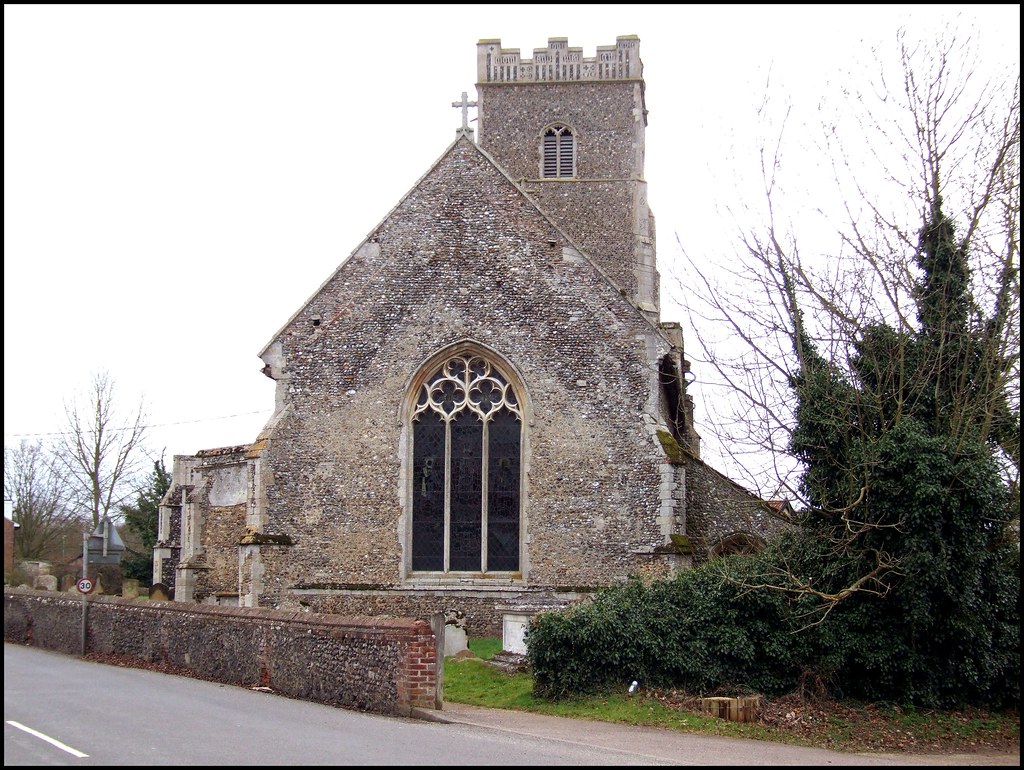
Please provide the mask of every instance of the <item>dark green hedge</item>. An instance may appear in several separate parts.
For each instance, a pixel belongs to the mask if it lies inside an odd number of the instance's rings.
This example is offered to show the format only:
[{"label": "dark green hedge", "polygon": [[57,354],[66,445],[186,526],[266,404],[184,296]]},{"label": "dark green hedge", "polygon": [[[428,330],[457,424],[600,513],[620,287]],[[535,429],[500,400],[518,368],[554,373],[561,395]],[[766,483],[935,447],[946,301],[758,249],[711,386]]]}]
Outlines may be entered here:
[{"label": "dark green hedge", "polygon": [[[635,679],[649,686],[676,687],[695,693],[750,692],[782,694],[813,683],[827,686],[835,695],[937,707],[971,703],[998,706],[1019,704],[1019,549],[1011,548],[989,564],[992,568],[978,594],[996,598],[982,613],[990,623],[968,627],[955,618],[936,619],[947,632],[925,639],[907,625],[906,602],[859,596],[838,605],[823,621],[808,627],[810,600],[792,601],[778,591],[739,587],[762,579],[778,554],[774,552],[717,560],[672,579],[645,584],[637,578],[598,593],[592,602],[561,613],[543,613],[533,620],[528,638],[528,652],[537,694],[554,699],[617,690]],[[968,595],[962,602],[969,607],[976,601]]]}]

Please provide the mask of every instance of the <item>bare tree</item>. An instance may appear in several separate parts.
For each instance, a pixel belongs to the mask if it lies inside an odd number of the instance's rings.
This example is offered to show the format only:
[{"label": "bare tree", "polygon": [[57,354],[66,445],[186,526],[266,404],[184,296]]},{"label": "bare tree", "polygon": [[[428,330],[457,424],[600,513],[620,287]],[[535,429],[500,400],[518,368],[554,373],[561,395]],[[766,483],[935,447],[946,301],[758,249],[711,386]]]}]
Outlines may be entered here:
[{"label": "bare tree", "polygon": [[144,444],[146,437],[146,421],[143,401],[124,418],[118,408],[114,382],[108,373],[94,374],[86,392],[73,400],[65,402],[66,427],[55,447],[55,460],[65,477],[74,503],[95,528],[105,516],[116,516],[122,505],[131,500],[140,490],[149,461]]},{"label": "bare tree", "polygon": [[69,491],[61,475],[52,467],[51,458],[41,444],[22,441],[18,447],[4,447],[4,496],[13,503],[13,520],[20,525],[15,543],[18,557],[24,559],[49,559],[51,550],[58,544],[69,527],[77,527],[80,521],[69,504]]}]

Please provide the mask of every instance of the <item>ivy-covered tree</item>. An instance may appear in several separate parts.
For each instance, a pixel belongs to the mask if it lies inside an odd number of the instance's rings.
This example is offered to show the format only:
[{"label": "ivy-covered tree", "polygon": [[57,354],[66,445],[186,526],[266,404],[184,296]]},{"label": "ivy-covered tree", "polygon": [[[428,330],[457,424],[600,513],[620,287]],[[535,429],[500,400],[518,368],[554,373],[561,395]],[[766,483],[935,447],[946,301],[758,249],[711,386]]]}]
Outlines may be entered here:
[{"label": "ivy-covered tree", "polygon": [[[1019,701],[1019,322],[1020,80],[981,82],[969,64],[970,45],[954,39],[914,47],[900,34],[901,89],[888,78],[871,94],[844,93],[844,104],[861,106],[853,152],[833,125],[822,135],[846,192],[847,225],[839,225],[839,250],[810,260],[800,254],[796,235],[783,228],[777,174],[785,167],[778,149],[763,154],[768,224],[743,234],[742,266],[729,276],[754,276],[757,291],[731,295],[690,261],[706,287],[701,315],[723,324],[746,347],[733,359],[706,348],[707,357],[742,398],[746,431],[775,456],[793,460],[769,495],[788,494],[798,502],[797,529],[766,553],[757,572],[745,574],[743,588],[773,590],[790,598],[796,629],[814,636],[815,660],[845,693],[937,705],[978,701]],[[871,188],[868,178],[895,183],[896,196]],[[869,178],[867,159],[889,164]]]},{"label": "ivy-covered tree", "polygon": [[121,561],[122,573],[125,578],[136,579],[147,586],[153,578],[153,550],[158,538],[158,521],[160,501],[171,485],[171,474],[166,468],[162,457],[155,462],[146,487],[138,495],[134,504],[122,505],[121,510],[125,527],[141,545],[137,550],[128,544]]},{"label": "ivy-covered tree", "polygon": [[986,700],[996,693],[1011,700],[1020,695],[1015,682],[1019,668],[1019,546],[1008,538],[1015,511],[1010,487],[1000,473],[999,454],[1011,435],[1019,430],[1019,416],[1013,414],[1002,374],[1010,364],[991,335],[999,336],[998,303],[991,317],[980,310],[971,295],[966,250],[937,199],[923,228],[916,260],[921,273],[913,293],[918,309],[917,327],[897,329],[880,322],[867,328],[855,342],[849,373],[811,351],[814,346],[797,324],[797,341],[807,353],[793,383],[798,400],[792,450],[805,466],[801,491],[808,505],[784,569],[776,570],[776,587],[801,598],[814,597],[807,620],[813,623],[835,610],[823,638],[843,667],[833,673],[846,691],[873,698],[899,696],[935,706]]}]

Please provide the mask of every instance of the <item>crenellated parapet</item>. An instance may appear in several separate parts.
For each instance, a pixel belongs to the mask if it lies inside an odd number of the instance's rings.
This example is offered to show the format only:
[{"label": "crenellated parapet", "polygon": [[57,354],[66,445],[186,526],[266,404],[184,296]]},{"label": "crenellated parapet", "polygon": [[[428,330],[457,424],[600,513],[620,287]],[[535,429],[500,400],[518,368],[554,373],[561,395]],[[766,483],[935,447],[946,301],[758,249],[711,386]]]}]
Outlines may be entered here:
[{"label": "crenellated parapet", "polygon": [[642,64],[639,54],[639,37],[635,35],[617,36],[615,45],[598,46],[595,57],[584,57],[582,47],[569,47],[567,38],[549,38],[547,47],[534,49],[534,59],[521,59],[520,49],[502,49],[500,39],[487,39],[478,41],[478,83],[624,80],[642,78]]}]

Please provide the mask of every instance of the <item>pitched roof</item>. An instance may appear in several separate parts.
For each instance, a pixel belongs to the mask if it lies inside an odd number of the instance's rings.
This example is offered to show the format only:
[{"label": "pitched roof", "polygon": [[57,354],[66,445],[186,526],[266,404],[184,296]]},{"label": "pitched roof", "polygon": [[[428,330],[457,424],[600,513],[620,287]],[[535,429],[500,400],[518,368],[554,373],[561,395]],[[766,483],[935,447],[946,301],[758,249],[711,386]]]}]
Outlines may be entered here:
[{"label": "pitched roof", "polygon": [[374,240],[375,236],[381,229],[403,206],[435,171],[458,151],[469,147],[487,161],[517,193],[564,241],[567,246],[575,251],[581,260],[588,264],[643,321],[647,325],[671,345],[672,341],[662,328],[622,295],[622,290],[564,230],[556,224],[538,204],[497,162],[493,157],[474,142],[467,132],[459,132],[456,138],[375,226],[360,243],[317,288],[272,336],[258,354],[262,358],[277,340],[352,259]]}]

